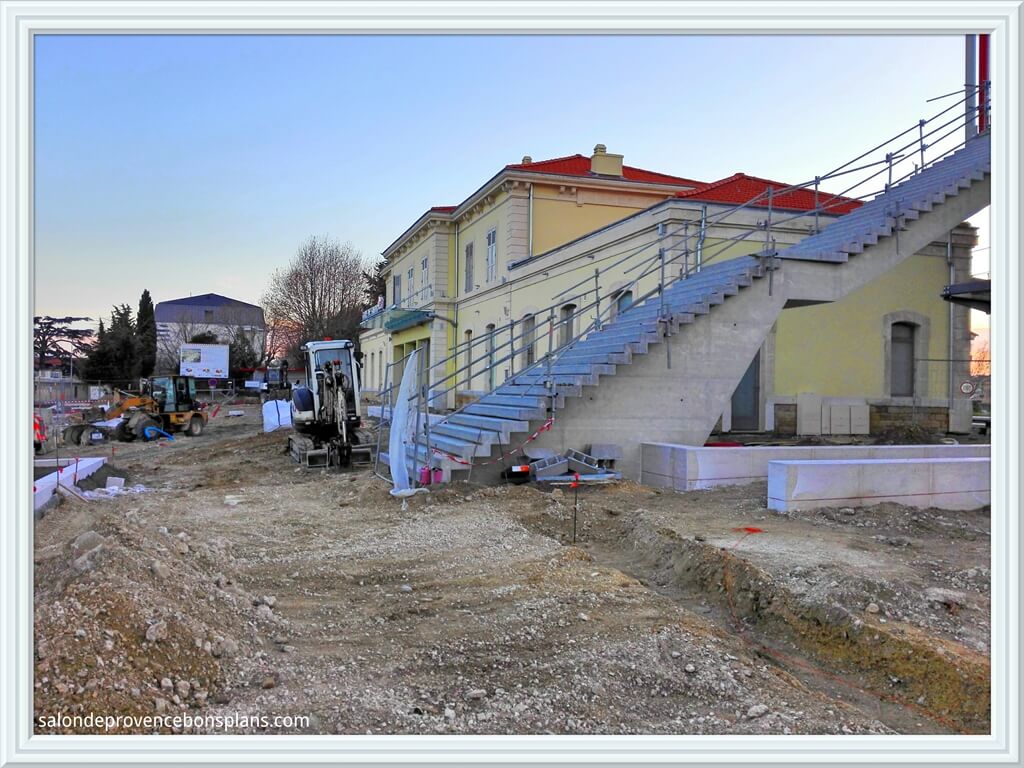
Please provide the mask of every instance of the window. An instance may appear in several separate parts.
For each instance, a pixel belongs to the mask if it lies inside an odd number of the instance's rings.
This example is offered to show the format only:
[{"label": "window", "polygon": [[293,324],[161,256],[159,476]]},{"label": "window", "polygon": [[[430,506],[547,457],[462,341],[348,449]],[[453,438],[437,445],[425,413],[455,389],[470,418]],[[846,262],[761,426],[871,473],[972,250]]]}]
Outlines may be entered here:
[{"label": "window", "polygon": [[523,364],[524,368],[533,364],[536,360],[535,351],[535,317],[532,315],[526,315],[522,322],[521,345],[522,343]]},{"label": "window", "polygon": [[560,310],[559,341],[559,346],[565,346],[572,340],[575,335],[575,314],[577,310],[577,306],[573,304],[568,304],[563,306]]},{"label": "window", "polygon": [[619,315],[630,307],[632,303],[633,297],[632,291],[627,290],[619,293],[615,299],[615,316]]},{"label": "window", "polygon": [[474,260],[473,256],[474,244],[471,242],[466,245],[465,252],[465,292],[468,293],[472,291],[474,287]]},{"label": "window", "polygon": [[486,326],[487,334],[486,346],[487,360],[487,386],[489,392],[495,389],[495,366],[496,362],[495,355],[496,327],[493,323]]},{"label": "window", "polygon": [[915,357],[915,334],[916,326],[910,323],[898,322],[891,325],[891,396],[896,397],[911,397],[915,395],[914,389]]},{"label": "window", "polygon": [[414,281],[414,268],[410,267],[407,272],[407,277],[409,297],[412,300],[415,294]]},{"label": "window", "polygon": [[214,318],[214,310],[210,309],[204,309],[204,320],[208,321],[212,321]]},{"label": "window", "polygon": [[429,267],[428,258],[423,258],[421,261],[421,278],[422,288],[426,289],[429,284]]},{"label": "window", "polygon": [[487,249],[486,265],[487,269],[487,282],[492,284],[496,279],[496,229],[491,229],[486,235]]},{"label": "window", "polygon": [[397,304],[401,303],[402,293],[401,275],[393,275],[392,304]]},{"label": "window", "polygon": [[474,351],[472,346],[473,334],[472,330],[467,330],[464,335],[465,341],[465,354],[464,371],[466,390],[472,389],[472,382],[473,374],[472,372]]}]

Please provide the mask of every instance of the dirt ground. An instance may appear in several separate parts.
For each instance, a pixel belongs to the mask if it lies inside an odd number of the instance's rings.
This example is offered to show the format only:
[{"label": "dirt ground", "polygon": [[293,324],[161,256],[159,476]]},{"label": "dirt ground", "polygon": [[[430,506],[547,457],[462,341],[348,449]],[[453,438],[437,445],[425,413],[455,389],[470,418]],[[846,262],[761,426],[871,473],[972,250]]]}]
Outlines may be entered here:
[{"label": "dirt ground", "polygon": [[[185,732],[358,733],[982,733],[989,729],[989,511],[958,513],[886,505],[783,516],[765,510],[764,484],[679,495],[629,483],[581,489],[573,544],[573,492],[521,486],[481,488],[459,483],[401,502],[368,470],[328,473],[297,468],[284,450],[285,434],[260,432],[258,408],[250,405],[244,418],[216,418],[200,438],[85,448],[80,455],[108,455],[111,474],[148,490],[90,502],[61,498],[36,525],[36,714],[202,714],[234,719],[232,727],[191,726]],[[37,732],[91,732],[96,728],[37,726]],[[260,721],[259,716],[306,717],[308,721]]]}]

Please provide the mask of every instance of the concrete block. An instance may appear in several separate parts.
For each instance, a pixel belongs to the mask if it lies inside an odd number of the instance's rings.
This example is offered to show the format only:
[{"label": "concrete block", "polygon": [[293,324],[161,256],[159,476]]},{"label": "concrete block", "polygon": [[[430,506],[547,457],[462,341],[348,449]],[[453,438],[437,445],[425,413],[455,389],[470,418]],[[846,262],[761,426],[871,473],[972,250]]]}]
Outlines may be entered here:
[{"label": "concrete block", "polygon": [[866,435],[870,434],[870,410],[868,404],[850,405],[850,435]]},{"label": "concrete block", "polygon": [[797,435],[822,435],[821,412],[821,396],[806,393],[797,395]]},{"label": "concrete block", "polygon": [[839,506],[866,506],[887,502],[922,508],[933,507],[952,510],[973,509],[990,504],[990,458],[914,458],[906,459],[806,460],[770,461],[768,473],[768,505],[771,510],[787,512]]},{"label": "concrete block", "polygon": [[641,447],[641,484],[678,490],[702,490],[724,485],[736,485],[767,480],[769,461],[790,460],[830,460],[944,458],[989,458],[990,446],[981,444],[965,445],[850,446],[773,446],[728,448],[724,447],[714,448],[679,445],[666,443],[643,443]]},{"label": "concrete block", "polygon": [[829,426],[830,434],[839,435],[847,435],[851,434],[851,411],[850,406],[842,405],[831,405],[829,408]]}]

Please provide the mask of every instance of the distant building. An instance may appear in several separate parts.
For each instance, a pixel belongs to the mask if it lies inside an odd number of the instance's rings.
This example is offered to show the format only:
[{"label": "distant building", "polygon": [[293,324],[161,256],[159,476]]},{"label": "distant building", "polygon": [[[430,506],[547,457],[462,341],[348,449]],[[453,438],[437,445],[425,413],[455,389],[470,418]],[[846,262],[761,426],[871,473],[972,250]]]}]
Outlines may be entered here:
[{"label": "distant building", "polygon": [[158,342],[158,370],[177,369],[178,349],[181,344],[189,342],[197,335],[206,333],[216,336],[218,343],[229,344],[240,335],[244,335],[257,353],[262,352],[266,338],[266,325],[262,307],[213,293],[159,302],[155,307],[155,318]]}]

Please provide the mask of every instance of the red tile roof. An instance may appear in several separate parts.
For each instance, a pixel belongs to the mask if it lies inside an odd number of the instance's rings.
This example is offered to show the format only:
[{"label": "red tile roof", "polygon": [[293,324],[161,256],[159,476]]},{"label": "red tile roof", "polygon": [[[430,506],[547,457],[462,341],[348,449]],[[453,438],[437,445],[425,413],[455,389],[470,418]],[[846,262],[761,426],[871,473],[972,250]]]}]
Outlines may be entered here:
[{"label": "red tile roof", "polygon": [[449,213],[453,212],[458,206],[432,206],[428,212]]},{"label": "red tile roof", "polygon": [[[763,193],[770,187],[775,190],[786,189],[789,185],[774,181],[738,173],[721,180],[700,186],[697,189],[675,193],[675,197],[735,205],[743,204]],[[813,189],[798,189],[773,197],[772,207],[793,210],[813,210],[815,206],[815,194]],[[859,201],[818,191],[818,204],[824,206],[826,213],[837,215],[846,214],[862,205]],[[767,207],[768,203],[766,197],[752,205],[759,207]]]},{"label": "red tile roof", "polygon": [[[536,173],[593,178],[605,178],[591,172],[591,158],[580,154],[540,161],[506,165],[504,170],[516,170]],[[623,165],[623,178],[630,181],[681,186],[700,186],[701,182]]]}]

